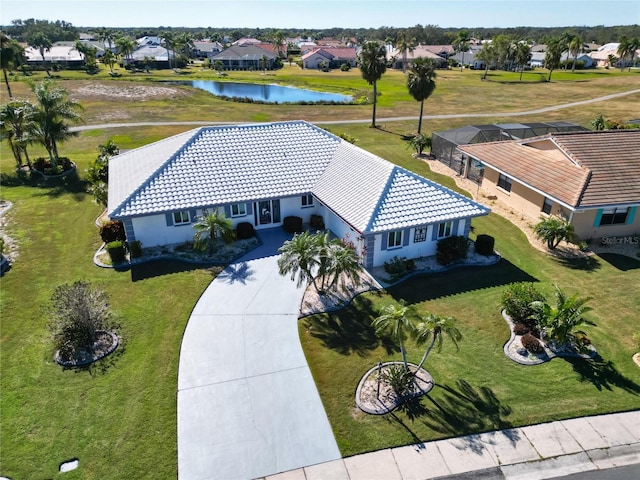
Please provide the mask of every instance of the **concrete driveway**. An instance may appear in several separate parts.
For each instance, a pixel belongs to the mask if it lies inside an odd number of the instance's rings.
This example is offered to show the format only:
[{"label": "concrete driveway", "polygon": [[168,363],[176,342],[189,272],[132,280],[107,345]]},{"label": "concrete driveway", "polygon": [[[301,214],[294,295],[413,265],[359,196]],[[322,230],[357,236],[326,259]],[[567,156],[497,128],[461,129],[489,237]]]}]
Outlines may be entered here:
[{"label": "concrete driveway", "polygon": [[251,479],[341,458],[339,451],[300,344],[297,327],[298,313],[304,291],[288,278],[278,275],[277,248],[289,237],[280,229],[259,232],[263,245],[227,268],[210,284],[194,308],[185,331],[181,349],[178,380],[178,477],[182,480],[221,479]]}]

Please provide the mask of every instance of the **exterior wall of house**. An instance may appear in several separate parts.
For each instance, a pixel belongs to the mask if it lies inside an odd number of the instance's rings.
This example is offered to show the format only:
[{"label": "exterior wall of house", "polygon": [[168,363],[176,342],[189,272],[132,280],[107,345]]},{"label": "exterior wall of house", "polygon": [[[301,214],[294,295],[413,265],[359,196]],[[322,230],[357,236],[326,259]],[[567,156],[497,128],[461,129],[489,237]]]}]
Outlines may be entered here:
[{"label": "exterior wall of house", "polygon": [[[140,241],[143,247],[151,247],[192,241],[195,233],[192,224],[196,222],[194,217],[190,212],[190,223],[186,224],[168,226],[166,214],[162,214],[140,217],[131,218],[131,224],[136,240]],[[196,216],[203,212],[198,211]]]},{"label": "exterior wall of house", "polygon": [[603,242],[611,241],[615,237],[630,237],[636,235],[640,232],[640,205],[634,207],[630,207],[625,224],[604,225],[600,225],[603,209],[595,209],[583,211],[578,211],[573,214],[572,221],[576,235],[582,240],[605,241]]},{"label": "exterior wall of house", "polygon": [[322,55],[318,54],[313,54],[304,60],[304,68],[311,69],[318,69],[321,63],[325,63],[329,66],[330,59]]}]

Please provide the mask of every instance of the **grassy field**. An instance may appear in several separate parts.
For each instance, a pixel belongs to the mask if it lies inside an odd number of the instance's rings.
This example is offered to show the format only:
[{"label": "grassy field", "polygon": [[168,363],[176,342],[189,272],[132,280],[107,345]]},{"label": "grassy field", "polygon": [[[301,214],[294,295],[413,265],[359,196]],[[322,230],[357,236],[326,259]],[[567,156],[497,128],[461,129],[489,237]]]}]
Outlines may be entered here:
[{"label": "grassy field", "polygon": [[[345,455],[392,445],[522,423],[640,407],[637,368],[629,361],[633,350],[629,335],[637,326],[639,273],[637,262],[629,261],[616,267],[601,257],[586,265],[561,264],[531,249],[524,238],[512,224],[493,215],[475,222],[476,232],[493,234],[506,261],[493,268],[453,272],[446,276],[417,278],[382,295],[366,295],[338,315],[313,317],[299,324],[304,346],[341,448]],[[10,272],[2,278],[0,293],[1,318],[0,379],[0,475],[16,478],[54,478],[60,462],[78,457],[81,467],[63,478],[171,478],[176,476],[176,385],[180,341],[191,309],[217,271],[163,261],[123,272],[95,268],[91,259],[100,242],[94,222],[101,210],[84,191],[84,170],[97,155],[97,146],[111,137],[122,149],[135,148],[194,127],[164,126],[91,129],[61,146],[60,152],[77,163],[80,178],[44,185],[21,180],[14,174],[14,160],[5,142],[0,147],[1,197],[14,203],[7,215],[6,233],[18,242],[18,255]],[[180,95],[144,100],[81,94],[85,85],[154,85],[176,74],[126,75],[119,79],[65,73],[59,82],[83,103],[85,123],[164,121],[229,121],[365,119],[362,123],[325,126],[333,132],[353,135],[361,147],[453,188],[452,179],[432,174],[426,164],[413,159],[401,135],[416,130],[416,121],[381,122],[382,129],[367,129],[371,106],[280,106],[236,104],[181,86]],[[402,415],[373,418],[355,411],[353,392],[361,374],[388,354],[367,337],[367,325],[377,305],[404,297],[422,309],[459,317],[465,337],[459,353],[449,348],[429,359],[428,367],[438,384],[423,412],[412,421]],[[593,318],[598,325],[589,332],[603,359],[591,366],[559,360],[534,368],[519,367],[506,359],[500,350],[509,335],[497,311],[503,284],[520,279],[536,279],[548,294],[554,283],[583,295],[595,295]],[[637,88],[639,74],[612,72],[554,73],[552,83],[518,82],[516,76],[496,74],[487,82],[479,81],[480,72],[442,71],[435,95],[426,102],[426,114],[514,112],[591,98]],[[89,280],[109,293],[126,341],[123,350],[92,370],[64,371],[53,363],[45,307],[56,285],[82,279]],[[515,117],[434,119],[425,121],[424,131],[448,129],[471,123],[565,120],[585,125],[599,113],[616,120],[636,117],[639,94],[539,115]],[[272,75],[230,73],[228,80],[282,81],[329,91],[370,92],[357,71],[324,73],[287,68]],[[379,117],[417,115],[418,104],[407,95],[402,74],[390,71],[380,82]],[[343,324],[342,346],[327,347],[327,339],[310,334],[330,318]],[[26,83],[11,83],[16,97],[30,96]],[[30,149],[32,158],[45,152],[35,146]],[[213,76],[193,69],[191,76]]]}]

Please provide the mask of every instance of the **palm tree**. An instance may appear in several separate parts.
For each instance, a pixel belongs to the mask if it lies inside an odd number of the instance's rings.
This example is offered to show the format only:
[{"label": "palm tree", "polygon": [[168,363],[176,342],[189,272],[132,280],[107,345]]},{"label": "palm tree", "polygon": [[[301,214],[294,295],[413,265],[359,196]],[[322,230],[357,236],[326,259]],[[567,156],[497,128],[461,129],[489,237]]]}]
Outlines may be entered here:
[{"label": "palm tree", "polygon": [[406,356],[405,342],[407,338],[413,334],[415,330],[415,326],[410,313],[410,308],[403,303],[398,304],[390,304],[381,308],[380,314],[372,323],[377,335],[389,334],[392,340],[399,345],[405,370],[408,371],[408,366]]},{"label": "palm tree", "polygon": [[175,52],[176,44],[177,46],[176,40],[176,36],[171,32],[167,31],[162,33],[162,37],[164,42],[164,45],[167,50],[169,69],[172,69],[171,56],[172,51]]},{"label": "palm tree", "polygon": [[76,110],[82,108],[80,104],[69,99],[68,93],[64,88],[56,87],[54,82],[49,79],[32,86],[32,90],[37,100],[37,105],[33,112],[32,119],[34,127],[34,135],[47,150],[50,158],[51,166],[55,168],[59,157],[57,145],[78,134],[70,131],[68,122],[76,123],[82,121]]},{"label": "palm tree", "polygon": [[113,52],[113,44],[116,36],[114,31],[108,28],[102,27],[98,33],[98,39],[104,43],[108,44],[108,50]]},{"label": "palm tree", "polygon": [[550,217],[540,221],[539,223],[535,225],[533,231],[537,238],[546,242],[549,249],[554,250],[559,244],[563,240],[568,242],[574,239],[575,235],[573,225],[567,221],[556,217]]},{"label": "palm tree", "polygon": [[634,65],[636,53],[640,48],[640,37],[635,37],[629,41],[629,52],[630,59],[629,68],[629,72],[631,71],[631,67]]},{"label": "palm tree", "polygon": [[43,61],[43,65],[46,71],[48,77],[52,77],[51,76],[45,57],[45,52],[49,51],[52,46],[52,42],[44,33],[40,32],[35,32],[28,40],[28,45],[38,50],[41,56]]},{"label": "palm tree", "polygon": [[118,52],[123,58],[123,65],[129,65],[131,54],[135,51],[136,43],[132,39],[126,36],[118,36],[115,41]]},{"label": "palm tree", "polygon": [[386,71],[386,50],[384,45],[374,41],[366,42],[361,51],[359,57],[360,68],[362,77],[373,87],[373,110],[371,127],[376,129],[376,121],[377,87],[377,82]]},{"label": "palm tree", "polygon": [[29,134],[32,128],[30,121],[34,107],[29,102],[21,100],[14,100],[0,107],[0,137],[7,140],[12,151],[18,168],[22,167],[22,157],[24,156],[30,171],[32,167],[27,151],[27,145],[33,141]]},{"label": "palm tree", "polygon": [[84,55],[85,62],[85,66],[89,69],[96,66],[96,60],[97,49],[91,45],[85,42],[80,41],[76,41],[74,48],[80,53]]},{"label": "palm tree", "polygon": [[607,122],[603,115],[601,114],[600,114],[594,118],[590,123],[593,129],[597,131],[605,130],[607,127]]},{"label": "palm tree", "polygon": [[336,288],[339,284],[344,290],[345,286],[345,277],[351,280],[351,285],[358,287],[361,283],[362,267],[357,253],[355,249],[348,246],[340,239],[333,239],[327,252],[329,256],[328,274],[333,278],[327,287],[329,289]]},{"label": "palm tree", "polygon": [[452,46],[456,53],[462,53],[460,71],[462,71],[464,66],[464,54],[469,50],[470,40],[469,34],[467,30],[461,30],[453,41]]},{"label": "palm tree", "polygon": [[12,69],[21,60],[24,55],[24,50],[17,41],[7,36],[4,32],[0,32],[0,59],[5,83],[7,88],[9,99],[13,98],[8,78],[7,71]]},{"label": "palm tree", "polygon": [[520,82],[522,79],[522,77],[525,67],[531,58],[531,47],[525,42],[519,42],[516,47],[515,54],[515,62],[519,65],[520,69]]},{"label": "palm tree", "polygon": [[205,213],[203,216],[199,217],[193,227],[197,231],[194,235],[194,246],[203,252],[208,246],[210,254],[215,252],[217,248],[218,238],[222,239],[226,243],[230,243],[233,238],[233,225],[231,220],[226,218],[225,215],[216,209],[211,213]]},{"label": "palm tree", "polygon": [[580,298],[575,294],[569,298],[559,287],[555,286],[555,291],[556,305],[552,306],[543,301],[538,301],[531,303],[535,311],[534,317],[538,323],[544,330],[546,335],[560,345],[566,344],[568,342],[573,342],[577,336],[586,336],[585,332],[580,330],[576,330],[576,328],[585,325],[593,325],[595,324],[582,316],[593,309],[586,305],[593,297],[588,297]]},{"label": "palm tree", "polygon": [[283,49],[286,50],[285,41],[287,36],[281,30],[277,30],[270,35],[270,41],[274,48],[276,54],[281,58]]},{"label": "palm tree", "polygon": [[626,57],[629,55],[631,47],[631,43],[627,37],[624,35],[620,37],[619,42],[618,48],[616,53],[619,55],[621,64],[621,71],[624,71],[625,61]]},{"label": "palm tree", "polygon": [[95,161],[91,164],[87,170],[87,180],[89,184],[89,190],[93,195],[96,202],[106,208],[108,197],[108,164],[111,157],[119,154],[119,149],[111,138],[106,143],[98,146],[99,154]]},{"label": "palm tree", "polygon": [[578,35],[572,35],[568,43],[567,47],[569,54],[573,56],[573,60],[571,72],[574,74],[577,61],[577,57],[583,50],[584,46],[582,38]]},{"label": "palm tree", "polygon": [[477,54],[477,58],[481,60],[485,65],[485,71],[482,78],[486,80],[490,66],[497,61],[497,53],[495,47],[490,43],[485,43]]},{"label": "palm tree", "polygon": [[547,43],[547,51],[545,52],[544,65],[549,71],[547,82],[551,82],[551,77],[553,70],[558,68],[560,64],[561,57],[564,50],[564,44],[560,38],[555,38]]},{"label": "palm tree", "polygon": [[[303,232],[294,236],[291,240],[285,241],[283,245],[279,249],[280,256],[277,261],[280,275],[285,275],[290,274],[292,281],[297,279],[296,284],[299,287],[306,283],[312,282],[314,277],[313,272],[318,267],[317,246],[318,243],[315,235],[310,235],[309,232]],[[316,290],[319,294],[318,286],[313,281]]]},{"label": "palm tree", "polygon": [[409,52],[413,52],[415,48],[415,40],[409,40],[407,31],[403,29],[398,35],[395,44],[395,48],[401,52],[402,56],[402,70],[404,74],[407,69],[407,57]]},{"label": "palm tree", "polygon": [[436,79],[436,66],[434,60],[420,57],[414,60],[407,78],[407,86],[410,93],[416,101],[420,101],[420,110],[418,126],[418,135],[421,134],[424,102],[434,91],[436,87],[435,77]]},{"label": "palm tree", "polygon": [[107,64],[108,65],[110,70],[110,74],[114,74],[113,67],[113,66],[116,60],[114,53],[110,50],[106,50],[101,60],[103,64]]},{"label": "palm tree", "polygon": [[458,341],[462,340],[462,335],[455,325],[456,320],[451,317],[444,317],[432,314],[428,314],[426,317],[422,317],[420,322],[416,325],[415,334],[416,343],[419,345],[429,344],[418,366],[418,370],[422,367],[433,347],[437,345],[438,351],[440,351],[442,346],[443,340],[445,336],[451,340],[458,349]]}]

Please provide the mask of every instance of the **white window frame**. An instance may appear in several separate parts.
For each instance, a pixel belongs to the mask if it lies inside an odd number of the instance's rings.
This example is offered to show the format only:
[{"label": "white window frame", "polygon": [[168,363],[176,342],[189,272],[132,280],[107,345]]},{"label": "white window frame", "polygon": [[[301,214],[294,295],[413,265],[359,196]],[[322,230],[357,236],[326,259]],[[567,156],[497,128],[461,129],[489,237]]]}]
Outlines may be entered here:
[{"label": "white window frame", "polygon": [[403,230],[397,230],[388,233],[387,244],[387,249],[392,249],[401,248],[403,245]]},{"label": "white window frame", "polygon": [[173,220],[174,226],[184,225],[192,223],[191,222],[191,220],[189,211],[180,211],[178,212],[173,212]]},{"label": "white window frame", "polygon": [[314,205],[314,199],[312,194],[307,194],[309,195],[303,195],[301,198],[301,204],[302,208],[306,208],[313,207]]},{"label": "white window frame", "polygon": [[422,226],[424,227],[416,227],[414,233],[414,243],[418,243],[426,241],[427,235],[427,230],[428,230],[427,226]]},{"label": "white window frame", "polygon": [[[247,215],[246,210],[246,203],[240,203],[236,204],[232,204],[231,207],[231,216],[234,217],[240,217],[245,216]],[[234,214],[234,210],[235,208],[236,212]]]},{"label": "white window frame", "polygon": [[448,221],[450,222],[445,222],[438,224],[438,233],[437,238],[439,239],[446,238],[452,236],[453,232],[452,233],[453,227],[453,221]]}]

